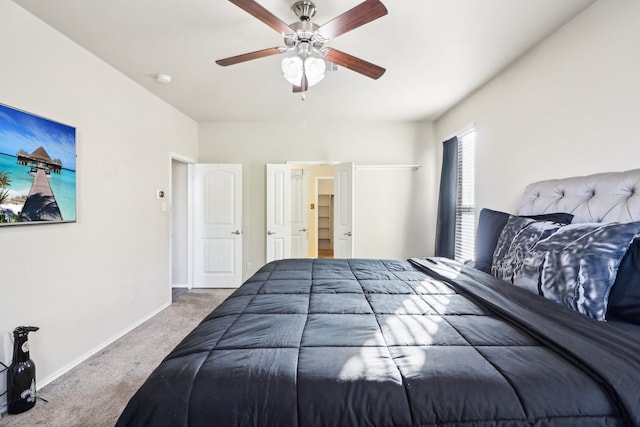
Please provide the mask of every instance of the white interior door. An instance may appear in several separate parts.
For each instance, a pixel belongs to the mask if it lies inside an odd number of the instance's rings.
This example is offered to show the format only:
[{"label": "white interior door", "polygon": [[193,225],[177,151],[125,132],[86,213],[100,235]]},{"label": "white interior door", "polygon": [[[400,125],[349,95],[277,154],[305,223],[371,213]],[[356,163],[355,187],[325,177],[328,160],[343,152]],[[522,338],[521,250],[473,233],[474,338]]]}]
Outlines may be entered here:
[{"label": "white interior door", "polygon": [[240,286],[242,279],[242,164],[194,164],[194,235],[193,286],[204,288],[227,288]]},{"label": "white interior door", "polygon": [[347,162],[334,165],[334,258],[353,258],[353,210],[354,166],[353,162]]},{"label": "white interior door", "polygon": [[308,174],[302,169],[293,169],[291,173],[291,256],[294,258],[303,258],[308,257],[308,216],[307,212],[308,200]]},{"label": "white interior door", "polygon": [[267,184],[266,229],[266,262],[291,257],[291,167],[287,164],[267,164],[267,175],[266,180]]}]

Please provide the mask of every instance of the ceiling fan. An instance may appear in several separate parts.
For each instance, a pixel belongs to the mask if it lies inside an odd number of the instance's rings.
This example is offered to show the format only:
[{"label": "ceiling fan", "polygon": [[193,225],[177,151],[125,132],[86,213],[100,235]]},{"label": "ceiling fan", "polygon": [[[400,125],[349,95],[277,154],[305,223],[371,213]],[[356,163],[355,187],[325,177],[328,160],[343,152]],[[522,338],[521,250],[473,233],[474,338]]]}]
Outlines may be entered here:
[{"label": "ceiling fan", "polygon": [[286,24],[254,0],[228,0],[271,27],[283,35],[285,46],[274,47],[222,59],[215,62],[223,67],[251,60],[287,52],[295,52],[292,56],[282,59],[282,70],[285,78],[293,84],[293,92],[303,92],[323,78],[327,61],[336,64],[374,79],[380,78],[386,70],[381,67],[333,48],[323,46],[327,41],[388,14],[386,7],[378,0],[366,0],[320,27],[310,21],[316,11],[315,5],[309,0],[298,1],[291,7],[300,20],[290,25]]}]

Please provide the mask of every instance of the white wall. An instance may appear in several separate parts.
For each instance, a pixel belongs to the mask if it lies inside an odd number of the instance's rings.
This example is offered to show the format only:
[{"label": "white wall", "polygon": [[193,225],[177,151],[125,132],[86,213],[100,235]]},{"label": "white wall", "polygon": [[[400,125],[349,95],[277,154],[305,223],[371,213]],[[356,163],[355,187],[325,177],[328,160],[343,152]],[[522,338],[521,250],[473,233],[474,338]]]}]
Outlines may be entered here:
[{"label": "white wall", "polygon": [[437,120],[437,140],[442,140],[469,123],[475,122],[477,131],[476,200],[478,206],[513,211],[518,197],[526,184],[537,180],[637,168],[640,155],[640,58],[640,2],[636,0],[599,0],[577,17],[530,51],[489,83]]},{"label": "white wall", "polygon": [[432,254],[425,240],[415,247],[416,252],[411,252],[412,241],[421,237],[416,227],[422,226],[414,212],[415,191],[425,191],[425,189],[416,189],[413,185],[414,174],[421,174],[420,170],[416,172],[409,170],[392,170],[382,171],[363,169],[356,172],[356,188],[354,200],[357,216],[354,226],[355,244],[355,253],[357,257],[374,258],[408,258],[414,256],[426,256],[427,253]]},{"label": "white wall", "polygon": [[[331,195],[335,194],[334,193],[334,184],[332,179],[323,179],[318,181],[318,194]],[[333,169],[331,169],[332,171],[331,175],[327,175],[329,176],[333,176]]]},{"label": "white wall", "polygon": [[39,387],[170,302],[169,243],[169,213],[161,211],[160,202],[155,196],[156,189],[168,190],[170,169],[169,152],[197,158],[197,124],[168,105],[12,2],[3,0],[0,4],[0,50],[2,54],[0,102],[77,128],[77,223],[0,227],[0,246],[2,250],[2,272],[0,276],[0,332],[9,332],[19,325],[36,325],[42,329],[31,336],[31,354],[37,366]]},{"label": "white wall", "polygon": [[[265,163],[281,163],[291,160],[353,161],[357,164],[422,164],[420,171],[376,171],[356,172],[355,179],[356,196],[354,242],[356,256],[400,258],[431,255],[433,250],[433,234],[428,225],[436,210],[431,202],[434,192],[433,186],[438,174],[433,174],[434,156],[432,126],[428,123],[335,123],[313,122],[304,124],[288,123],[202,123],[199,127],[199,163],[243,163],[243,251],[244,263],[251,262],[255,270],[265,262]],[[387,179],[383,192],[374,184]],[[396,225],[385,229],[388,218],[395,220]],[[384,216],[380,210],[380,198],[384,199]],[[253,272],[245,269],[244,278]],[[393,235],[393,244],[388,240]]]}]

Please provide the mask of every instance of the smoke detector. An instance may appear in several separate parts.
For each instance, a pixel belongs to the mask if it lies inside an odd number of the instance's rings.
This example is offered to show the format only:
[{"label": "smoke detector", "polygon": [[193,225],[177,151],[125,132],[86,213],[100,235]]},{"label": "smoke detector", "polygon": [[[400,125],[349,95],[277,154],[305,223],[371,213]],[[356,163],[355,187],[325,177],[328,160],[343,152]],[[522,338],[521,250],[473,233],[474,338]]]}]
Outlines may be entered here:
[{"label": "smoke detector", "polygon": [[172,80],[172,78],[170,75],[164,74],[157,74],[156,73],[155,78],[158,83],[165,84],[170,84]]}]

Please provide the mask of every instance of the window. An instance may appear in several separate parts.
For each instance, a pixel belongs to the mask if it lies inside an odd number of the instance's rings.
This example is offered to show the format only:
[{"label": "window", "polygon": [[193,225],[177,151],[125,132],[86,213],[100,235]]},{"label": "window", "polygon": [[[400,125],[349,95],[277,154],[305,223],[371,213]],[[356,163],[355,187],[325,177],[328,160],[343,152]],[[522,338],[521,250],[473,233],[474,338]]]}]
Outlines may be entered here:
[{"label": "window", "polygon": [[474,184],[475,178],[475,130],[472,129],[458,135],[458,163],[457,186],[456,217],[455,250],[455,259],[459,261],[466,261],[474,258],[475,242],[475,188]]}]

